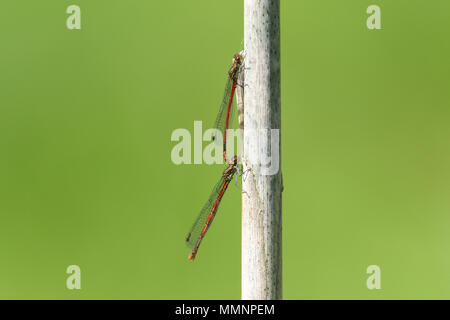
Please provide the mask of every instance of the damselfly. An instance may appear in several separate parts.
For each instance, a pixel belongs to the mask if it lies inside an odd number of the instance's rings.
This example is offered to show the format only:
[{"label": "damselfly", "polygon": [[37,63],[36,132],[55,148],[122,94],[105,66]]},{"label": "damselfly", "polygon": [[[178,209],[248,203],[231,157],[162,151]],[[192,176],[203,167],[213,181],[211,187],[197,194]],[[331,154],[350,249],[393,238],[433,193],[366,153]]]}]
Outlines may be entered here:
[{"label": "damselfly", "polygon": [[238,83],[238,78],[242,62],[242,58],[239,54],[235,54],[232,65],[228,72],[228,77],[225,88],[224,96],[215,123],[214,128],[217,128],[221,132],[223,132],[223,140],[224,160],[228,163],[226,148],[226,144],[227,132],[230,121],[232,119],[233,109],[232,107],[235,90]]},{"label": "damselfly", "polygon": [[195,221],[186,239],[186,242],[188,246],[192,251],[188,258],[192,260],[194,259],[198,251],[199,247],[215,216],[223,196],[234,176],[237,171],[239,176],[237,157],[234,157],[232,163],[224,170],[220,179],[214,188],[208,200],[201,211],[198,217]]},{"label": "damselfly", "polygon": [[238,161],[236,156],[229,162],[227,157],[226,146],[227,131],[232,117],[233,111],[232,105],[242,61],[242,57],[237,53],[233,60],[233,64],[228,72],[228,78],[226,83],[224,96],[216,119],[214,127],[223,133],[224,160],[228,163],[228,167],[223,172],[219,181],[215,186],[210,196],[193,225],[186,239],[187,246],[192,250],[189,259],[193,260],[197,254],[200,244],[214,219],[223,196],[233,178],[237,171],[239,176]]}]

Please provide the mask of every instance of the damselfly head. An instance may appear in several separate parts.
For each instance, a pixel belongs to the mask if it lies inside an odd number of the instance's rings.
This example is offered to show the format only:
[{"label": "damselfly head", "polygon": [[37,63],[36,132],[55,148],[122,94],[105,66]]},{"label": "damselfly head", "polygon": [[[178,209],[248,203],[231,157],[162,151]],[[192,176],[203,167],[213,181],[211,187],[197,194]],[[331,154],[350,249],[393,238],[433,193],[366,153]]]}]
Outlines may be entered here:
[{"label": "damselfly head", "polygon": [[239,54],[235,54],[234,56],[234,60],[236,63],[240,63],[242,58],[241,57]]},{"label": "damselfly head", "polygon": [[229,76],[233,81],[237,81],[238,74],[240,70],[241,62],[241,56],[237,54],[235,54],[233,60],[233,64],[230,69],[229,72]]}]

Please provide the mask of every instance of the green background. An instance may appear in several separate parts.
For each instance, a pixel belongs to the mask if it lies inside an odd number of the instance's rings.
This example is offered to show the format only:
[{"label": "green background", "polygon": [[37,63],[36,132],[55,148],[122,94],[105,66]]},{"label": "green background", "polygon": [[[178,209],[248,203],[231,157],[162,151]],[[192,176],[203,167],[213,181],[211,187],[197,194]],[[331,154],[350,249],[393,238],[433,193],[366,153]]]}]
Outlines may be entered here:
[{"label": "green background", "polygon": [[[184,237],[224,166],[218,165],[174,165],[171,160],[171,132],[178,127],[193,130],[193,120],[202,120],[211,125],[218,108],[232,54],[241,50],[243,37],[243,2],[238,0],[216,1],[126,1],[96,0],[46,1],[3,0],[0,11],[0,298],[77,299],[240,299],[240,191],[231,187],[195,262],[188,261]],[[285,299],[337,299],[450,298],[450,61],[449,1],[324,0],[282,1],[282,130],[284,190],[283,199],[283,286]],[[66,290],[66,268],[73,263],[82,267],[82,290]],[[65,9],[75,3],[82,9],[82,30],[67,30]],[[366,8],[373,3],[381,6],[382,30],[366,29]],[[381,290],[366,289],[366,268],[373,263],[381,267]]]}]

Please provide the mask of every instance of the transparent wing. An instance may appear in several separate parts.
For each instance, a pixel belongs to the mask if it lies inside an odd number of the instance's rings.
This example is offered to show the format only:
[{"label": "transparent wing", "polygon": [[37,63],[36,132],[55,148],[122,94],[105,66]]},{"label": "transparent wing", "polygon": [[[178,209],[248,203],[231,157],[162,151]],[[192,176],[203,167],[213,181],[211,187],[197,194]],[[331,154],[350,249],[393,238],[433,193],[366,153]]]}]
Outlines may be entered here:
[{"label": "transparent wing", "polygon": [[217,211],[222,196],[227,187],[229,182],[222,177],[221,177],[213,189],[207,201],[200,212],[191,229],[186,238],[187,246],[193,250],[196,246],[201,235],[202,231],[205,226],[209,216],[211,215],[211,220],[210,218],[209,225],[205,228],[208,228]]},{"label": "transparent wing", "polygon": [[234,118],[232,118],[234,108],[232,106],[228,108],[229,104],[233,102],[233,96],[231,95],[233,90],[233,81],[229,76],[225,87],[225,89],[223,99],[220,106],[214,125],[214,128],[218,129],[222,134],[224,134],[225,126],[228,110],[229,110],[229,117],[228,115],[229,121]]}]

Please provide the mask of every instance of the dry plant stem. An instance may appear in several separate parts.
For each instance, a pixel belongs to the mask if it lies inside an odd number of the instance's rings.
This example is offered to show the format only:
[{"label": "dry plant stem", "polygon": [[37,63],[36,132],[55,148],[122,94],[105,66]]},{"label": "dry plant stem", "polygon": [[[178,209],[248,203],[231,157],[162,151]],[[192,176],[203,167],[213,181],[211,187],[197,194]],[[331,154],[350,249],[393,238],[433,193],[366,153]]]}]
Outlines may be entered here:
[{"label": "dry plant stem", "polygon": [[[271,139],[257,139],[261,135],[259,129],[281,129],[280,67],[280,0],[244,0],[244,26],[245,78],[244,113],[243,166],[244,172],[249,171],[243,183],[242,210],[242,299],[282,299],[282,274],[281,197],[282,189],[281,166],[281,146],[275,151],[271,144]],[[263,164],[274,156],[274,151],[278,153],[280,168],[275,174],[265,175],[262,169]]]}]

